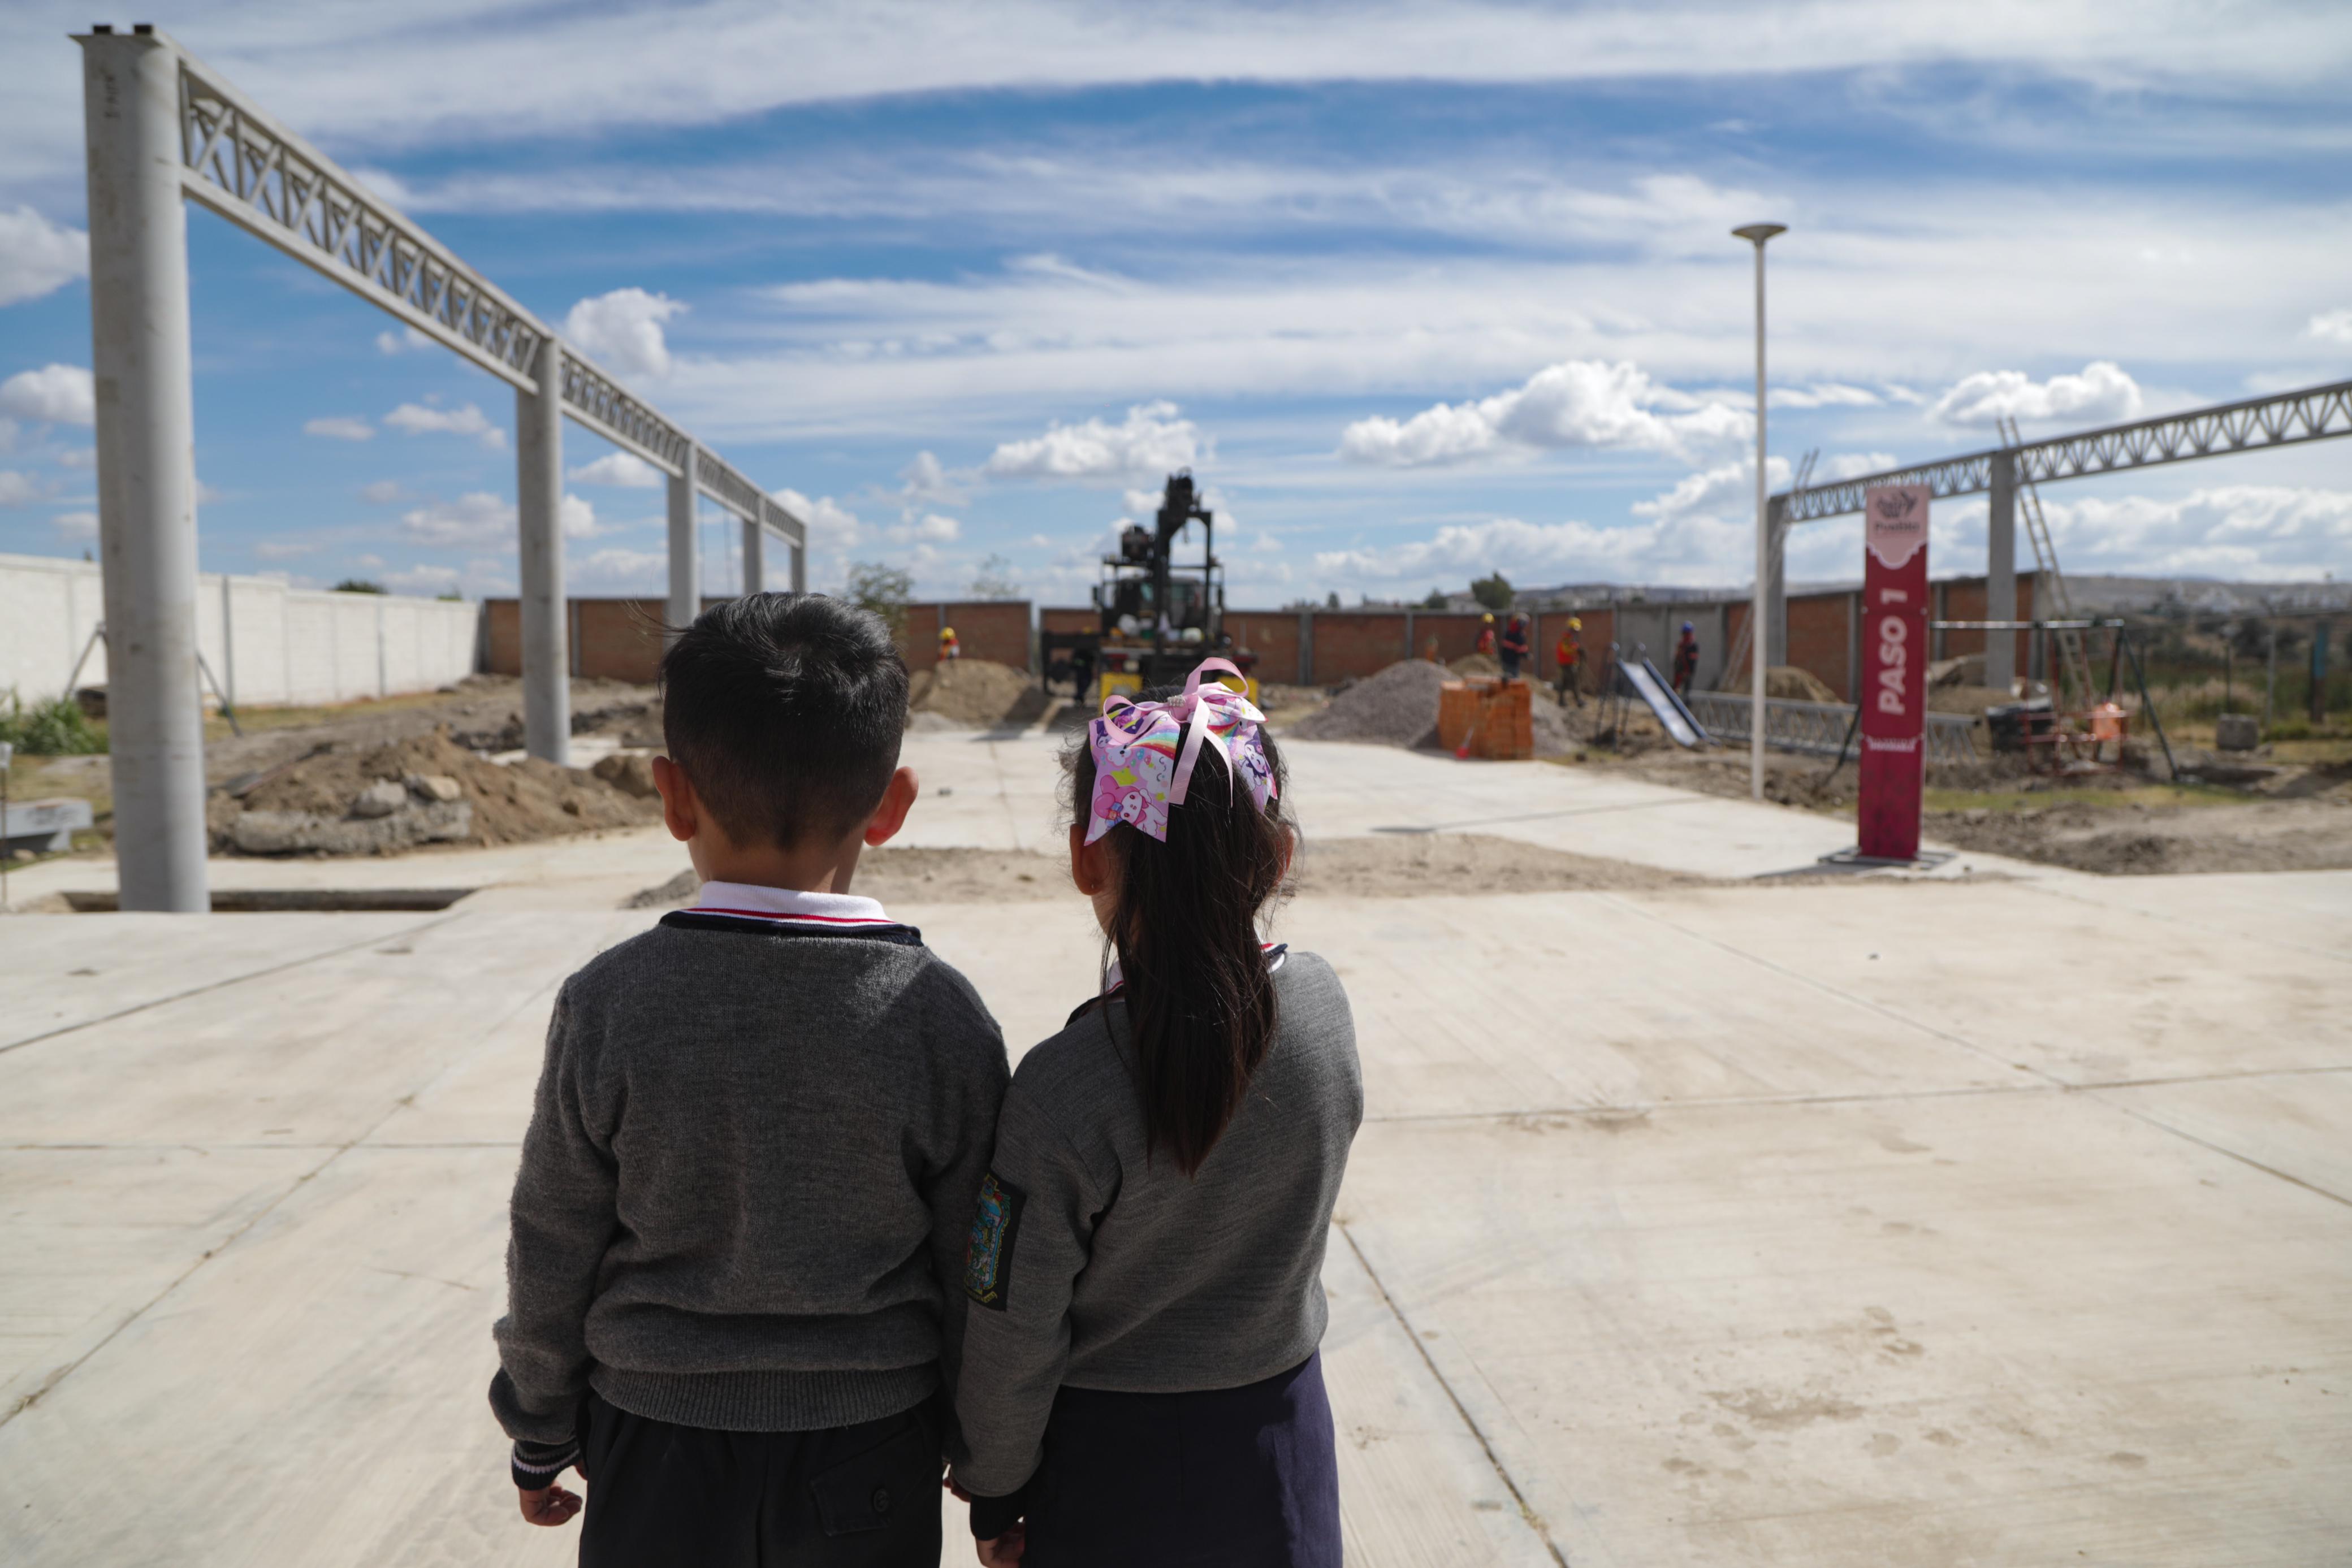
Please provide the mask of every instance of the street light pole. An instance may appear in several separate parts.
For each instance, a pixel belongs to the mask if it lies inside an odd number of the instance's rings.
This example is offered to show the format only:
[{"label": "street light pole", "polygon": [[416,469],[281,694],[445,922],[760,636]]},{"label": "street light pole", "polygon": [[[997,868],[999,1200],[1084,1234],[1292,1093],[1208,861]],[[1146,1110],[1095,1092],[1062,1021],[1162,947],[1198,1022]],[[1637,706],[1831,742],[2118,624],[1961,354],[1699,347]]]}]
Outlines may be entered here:
[{"label": "street light pole", "polygon": [[1764,222],[1732,230],[1735,236],[1752,242],[1755,260],[1756,414],[1756,535],[1755,581],[1750,611],[1748,644],[1751,667],[1750,760],[1752,799],[1763,800],[1765,728],[1767,713],[1766,643],[1770,542],[1766,455],[1765,242],[1787,230],[1785,225]]}]

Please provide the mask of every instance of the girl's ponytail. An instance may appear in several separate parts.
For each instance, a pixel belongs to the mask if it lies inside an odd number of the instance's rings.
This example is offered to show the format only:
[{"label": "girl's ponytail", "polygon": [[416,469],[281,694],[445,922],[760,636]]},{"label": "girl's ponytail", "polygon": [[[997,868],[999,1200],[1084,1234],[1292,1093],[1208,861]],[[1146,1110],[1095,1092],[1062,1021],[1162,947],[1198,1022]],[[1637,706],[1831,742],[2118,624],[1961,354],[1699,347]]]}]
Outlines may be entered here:
[{"label": "girl's ponytail", "polygon": [[[1138,1068],[1139,1087],[1149,1148],[1166,1151],[1187,1176],[1196,1173],[1234,1114],[1275,1035],[1276,996],[1260,941],[1256,917],[1282,886],[1289,861],[1291,828],[1281,813],[1283,767],[1272,739],[1261,733],[1255,737],[1271,788],[1262,807],[1237,769],[1203,756],[1192,771],[1184,800],[1166,806],[1164,842],[1124,821],[1105,837],[1117,868],[1117,906],[1106,940],[1118,957]],[[1075,800],[1082,824],[1098,787],[1097,760],[1084,743],[1071,758]]]}]

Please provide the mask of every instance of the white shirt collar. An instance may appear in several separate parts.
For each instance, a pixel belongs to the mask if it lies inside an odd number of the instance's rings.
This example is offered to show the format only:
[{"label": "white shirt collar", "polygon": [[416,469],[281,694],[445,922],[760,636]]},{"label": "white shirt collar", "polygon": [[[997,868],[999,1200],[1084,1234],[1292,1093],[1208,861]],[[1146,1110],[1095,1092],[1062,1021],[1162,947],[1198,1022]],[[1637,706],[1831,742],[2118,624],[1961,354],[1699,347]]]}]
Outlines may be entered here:
[{"label": "white shirt collar", "polygon": [[755,919],[839,925],[896,925],[878,901],[857,895],[814,893],[762,885],[714,881],[702,883],[693,909],[699,912]]}]

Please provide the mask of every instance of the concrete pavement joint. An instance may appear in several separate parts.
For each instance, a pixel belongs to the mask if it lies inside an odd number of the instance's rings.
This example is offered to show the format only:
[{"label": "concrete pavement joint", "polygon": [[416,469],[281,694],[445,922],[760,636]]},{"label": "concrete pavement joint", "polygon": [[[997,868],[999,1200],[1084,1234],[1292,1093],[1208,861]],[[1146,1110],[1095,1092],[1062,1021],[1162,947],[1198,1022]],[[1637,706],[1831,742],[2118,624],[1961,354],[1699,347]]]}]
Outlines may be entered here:
[{"label": "concrete pavement joint", "polygon": [[1529,1107],[1469,1112],[1367,1114],[1365,1122],[1391,1124],[1483,1122],[1525,1116],[1607,1116],[1661,1112],[1906,1102],[1986,1095],[2092,1093],[2100,1091],[2233,1082],[2254,1079],[2352,1073],[2352,1064],[2330,1066],[2242,1070],[2076,1083],[2064,1082],[1976,1085],[1911,1091],[1891,1090],[1843,1093],[1696,1097],[1687,1099]]},{"label": "concrete pavement joint", "polygon": [[1484,1432],[1429,1354],[1422,1339],[1344,1222],[1334,1220],[1335,1226],[1423,1364],[1442,1390],[1513,1500],[1519,1511],[1559,1568],[1570,1568],[1565,1553],[1554,1541],[1542,1516],[1533,1507]]},{"label": "concrete pavement joint", "polygon": [[[2051,894],[2104,914],[2126,913],[2174,925],[2205,935],[2239,938],[2242,934],[2172,913],[2137,905],[2115,905],[2085,898],[2060,879],[2019,879],[2035,890]],[[2338,962],[2352,962],[2352,953],[2270,936],[2263,939],[2265,946],[2279,946]]]},{"label": "concrete pavement joint", "polygon": [[[395,1099],[379,1119],[346,1143],[333,1145],[274,1145],[280,1147],[329,1148],[325,1157],[298,1176],[278,1195],[213,1247],[205,1250],[190,1266],[168,1282],[162,1290],[124,1317],[100,1339],[68,1364],[56,1371],[38,1386],[0,1415],[0,1427],[4,1427],[73,1375],[213,1260],[234,1246],[301,1187],[316,1178],[353,1148],[364,1144],[368,1138],[410,1105],[418,1094],[450,1070],[446,1067],[421,1087]],[[510,1019],[553,989],[558,982],[550,982],[533,989],[522,1001],[486,1027],[477,1043],[490,1038]],[[238,978],[254,978],[295,966],[289,964]],[[213,990],[220,986],[198,988],[198,991]],[[237,980],[219,982],[219,986],[236,984]],[[381,933],[369,941],[383,940]],[[430,925],[447,924],[447,918]],[[336,951],[349,952],[349,946]]]},{"label": "concrete pavement joint", "polygon": [[379,931],[357,942],[299,957],[278,965],[220,979],[109,1013],[0,1045],[0,1054],[118,1019],[159,1007],[348,953],[371,944],[410,937],[464,916],[460,912],[390,933]]},{"label": "concrete pavement joint", "polygon": [[2341,1205],[2352,1207],[2352,1197],[2342,1195],[2164,1122],[2143,1111],[2108,1100],[2104,1095],[2094,1093],[2090,1096],[2105,1106],[2158,1129]]}]

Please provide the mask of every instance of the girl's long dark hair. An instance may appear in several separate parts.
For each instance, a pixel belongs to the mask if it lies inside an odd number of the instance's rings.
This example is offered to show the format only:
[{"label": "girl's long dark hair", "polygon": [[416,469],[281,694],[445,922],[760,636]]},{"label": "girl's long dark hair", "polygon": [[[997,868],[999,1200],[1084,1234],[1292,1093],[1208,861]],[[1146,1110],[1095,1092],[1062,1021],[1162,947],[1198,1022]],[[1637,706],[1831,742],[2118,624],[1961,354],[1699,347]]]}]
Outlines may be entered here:
[{"label": "girl's long dark hair", "polygon": [[[1170,807],[1165,843],[1123,822],[1105,837],[1117,871],[1117,905],[1106,946],[1117,949],[1133,1042],[1148,1149],[1167,1152],[1187,1176],[1196,1174],[1236,1112],[1276,1030],[1276,997],[1261,946],[1257,917],[1284,884],[1292,836],[1280,793],[1261,814],[1244,786],[1204,745],[1192,771],[1184,803]],[[1083,738],[1070,758],[1075,807],[1081,823],[1096,787],[1094,758]],[[1261,740],[1279,791],[1286,781],[1284,765],[1270,735]]]}]

